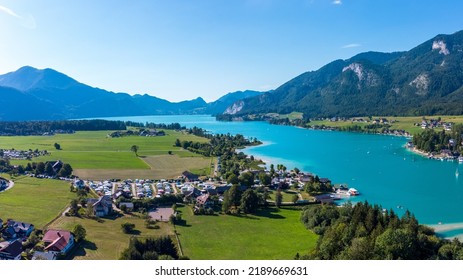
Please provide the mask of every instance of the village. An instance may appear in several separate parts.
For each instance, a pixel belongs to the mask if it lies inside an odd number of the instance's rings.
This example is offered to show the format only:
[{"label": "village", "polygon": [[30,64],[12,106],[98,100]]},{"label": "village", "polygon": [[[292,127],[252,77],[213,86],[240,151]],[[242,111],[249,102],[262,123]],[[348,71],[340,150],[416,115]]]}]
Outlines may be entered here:
[{"label": "village", "polygon": [[[85,203],[93,212],[93,216],[97,219],[138,211],[137,207],[138,203],[146,200],[157,201],[152,208],[148,209],[148,215],[154,222],[169,222],[177,215],[173,201],[181,201],[181,203],[192,205],[195,214],[210,214],[216,211],[223,201],[225,192],[231,188],[233,184],[210,178],[202,178],[186,170],[182,175],[174,179],[153,180],[149,179],[128,179],[122,180],[116,179],[100,181],[64,178],[60,179],[69,181],[70,190],[76,192],[85,191],[94,195],[85,199]],[[31,224],[26,221],[18,221],[11,218],[5,220],[0,219],[0,260],[15,260],[26,259],[39,260],[44,259],[49,260],[64,259],[77,241],[74,233],[66,230],[50,228],[37,229]],[[294,195],[295,199],[281,203],[284,205],[304,205],[318,203],[327,204],[334,204],[336,200],[350,196],[360,195],[358,191],[345,185],[332,185],[331,180],[327,178],[319,178],[313,173],[277,170],[269,185],[265,186],[256,178],[251,186],[239,185],[238,189],[243,192],[249,188],[260,191],[283,191]],[[316,182],[330,191],[313,195],[307,195],[307,187]],[[0,190],[5,191],[10,182],[4,178],[0,178]],[[269,176],[271,171],[253,170],[242,171],[251,172],[258,178],[258,174],[264,172]],[[71,207],[69,207],[60,215],[70,215]],[[2,213],[4,219],[8,217],[8,213]],[[267,199],[269,204],[277,202]]]}]

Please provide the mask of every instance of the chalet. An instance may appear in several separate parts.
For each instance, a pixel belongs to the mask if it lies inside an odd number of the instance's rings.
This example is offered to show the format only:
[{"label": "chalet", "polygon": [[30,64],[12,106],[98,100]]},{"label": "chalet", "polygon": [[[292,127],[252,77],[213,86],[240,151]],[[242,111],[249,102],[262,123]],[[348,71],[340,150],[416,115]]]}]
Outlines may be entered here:
[{"label": "chalet", "polygon": [[111,196],[104,195],[97,199],[93,198],[89,198],[86,203],[91,203],[93,207],[94,213],[95,216],[99,217],[103,217],[108,215],[112,213],[112,201]]},{"label": "chalet", "polygon": [[205,194],[196,198],[196,206],[203,206],[204,208],[208,208],[212,207],[213,203],[210,199],[209,196],[210,198],[209,194]]},{"label": "chalet", "polygon": [[197,180],[199,179],[198,175],[192,173],[188,171],[184,171],[182,174],[185,179],[189,182],[199,181]]},{"label": "chalet", "polygon": [[56,252],[65,254],[71,249],[74,244],[74,238],[73,234],[69,231],[63,230],[57,230],[51,229],[47,230],[43,237],[42,241],[43,241],[45,246],[44,250],[50,252]]},{"label": "chalet", "polygon": [[8,242],[4,242],[0,243],[0,260],[20,260],[22,251],[23,251],[21,242],[17,240],[14,241],[10,243]]},{"label": "chalet", "polygon": [[8,220],[7,223],[6,227],[3,232],[3,235],[5,239],[12,239],[25,238],[29,236],[33,230],[35,225],[31,224],[12,220]]},{"label": "chalet", "polygon": [[313,181],[314,177],[314,175],[310,173],[301,173],[299,176],[300,181],[303,183],[307,183]]}]

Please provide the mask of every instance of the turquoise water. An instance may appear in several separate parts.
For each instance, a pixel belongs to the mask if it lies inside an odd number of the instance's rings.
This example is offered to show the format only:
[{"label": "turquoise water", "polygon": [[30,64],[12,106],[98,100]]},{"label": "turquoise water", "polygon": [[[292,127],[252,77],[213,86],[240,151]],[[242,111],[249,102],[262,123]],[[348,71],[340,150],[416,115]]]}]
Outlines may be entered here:
[{"label": "turquoise water", "polygon": [[459,178],[455,176],[456,169],[460,168],[459,173],[463,174],[463,166],[455,162],[444,162],[428,159],[412,153],[404,148],[407,139],[402,137],[310,130],[287,126],[270,125],[264,122],[218,122],[211,116],[144,116],[142,117],[120,117],[108,119],[128,120],[142,122],[167,123],[178,122],[188,127],[198,126],[214,133],[242,134],[248,137],[255,137],[264,142],[264,145],[245,149],[245,153],[275,164],[282,163],[290,169],[296,167],[304,171],[312,172],[322,177],[328,177],[335,183],[346,183],[360,191],[362,195],[352,200],[366,200],[370,203],[380,204],[383,208],[392,209],[400,215],[408,209],[424,224],[463,223],[463,175]]}]

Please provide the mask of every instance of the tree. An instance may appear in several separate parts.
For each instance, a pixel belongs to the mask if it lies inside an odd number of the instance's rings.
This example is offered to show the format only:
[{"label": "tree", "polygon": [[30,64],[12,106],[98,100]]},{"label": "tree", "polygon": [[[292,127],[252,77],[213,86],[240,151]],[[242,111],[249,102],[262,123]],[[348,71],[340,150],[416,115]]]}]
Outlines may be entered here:
[{"label": "tree", "polygon": [[230,174],[232,175],[228,176],[227,181],[227,183],[232,184],[234,185],[239,183],[239,179],[238,176],[234,175],[236,174]]},{"label": "tree", "polygon": [[86,235],[86,230],[82,225],[78,224],[76,224],[73,230],[73,233],[75,237],[77,242],[79,242],[85,239]]},{"label": "tree", "polygon": [[45,166],[45,174],[49,176],[53,176],[55,172],[51,163],[49,162],[47,162]]},{"label": "tree", "polygon": [[126,223],[121,224],[122,231],[125,233],[129,233],[133,232],[133,231],[135,228],[135,224],[126,222]]},{"label": "tree", "polygon": [[254,190],[250,189],[248,189],[242,194],[241,198],[240,209],[245,213],[252,213],[256,211],[258,206],[259,199],[257,194]]},{"label": "tree", "polygon": [[252,172],[243,172],[238,178],[241,184],[245,186],[250,187],[254,184],[254,176]]},{"label": "tree", "polygon": [[259,179],[261,184],[265,186],[269,186],[271,183],[271,179],[270,175],[266,174],[268,173],[262,172],[260,173],[259,174]]},{"label": "tree", "polygon": [[61,150],[61,148],[60,144],[55,142],[54,145],[55,149],[57,150]]},{"label": "tree", "polygon": [[241,197],[241,193],[238,189],[238,185],[233,185],[231,188],[224,193],[224,197],[222,205],[222,210],[227,213],[231,210],[233,210],[237,208],[240,204]]},{"label": "tree", "polygon": [[300,170],[296,167],[295,169],[294,167],[294,172],[297,174],[301,173],[300,172]]},{"label": "tree", "polygon": [[131,151],[135,153],[136,156],[138,156],[138,152],[139,148],[137,145],[132,145],[130,149]]},{"label": "tree", "polygon": [[87,203],[86,210],[86,216],[90,218],[93,217],[94,217],[95,213],[94,212],[94,208],[92,203]]},{"label": "tree", "polygon": [[69,210],[70,214],[74,216],[75,215],[78,213],[78,201],[75,199],[71,200],[71,201]]},{"label": "tree", "polygon": [[175,142],[175,146],[177,147],[181,147],[181,143],[179,139],[177,138]]},{"label": "tree", "polygon": [[36,167],[35,172],[36,175],[44,174],[45,170],[45,164],[43,162],[39,162]]},{"label": "tree", "polygon": [[72,174],[73,170],[70,164],[65,163],[59,171],[58,174],[59,177],[70,177]]},{"label": "tree", "polygon": [[276,193],[275,194],[275,206],[279,208],[281,206],[283,197],[280,189],[277,189]]}]

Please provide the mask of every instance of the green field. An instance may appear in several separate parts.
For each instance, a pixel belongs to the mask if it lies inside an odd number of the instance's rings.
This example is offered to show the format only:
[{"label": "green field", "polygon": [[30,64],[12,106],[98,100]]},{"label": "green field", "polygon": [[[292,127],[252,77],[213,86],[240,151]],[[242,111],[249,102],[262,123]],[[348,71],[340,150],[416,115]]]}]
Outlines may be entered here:
[{"label": "green field", "polygon": [[296,253],[305,254],[317,244],[317,235],[307,230],[299,220],[301,210],[297,209],[285,208],[278,209],[272,208],[261,210],[255,215],[239,216],[222,215],[208,216],[195,216],[189,206],[178,208],[182,213],[182,218],[186,220],[186,224],[182,226],[177,225],[176,229],[179,235],[184,254],[192,259],[207,260],[252,260],[293,259]]},{"label": "green field", "polygon": [[[126,215],[113,219],[108,219],[104,218],[98,221],[92,219],[62,216],[48,227],[50,228],[68,230],[72,230],[76,224],[80,224],[85,228],[87,233],[86,240],[77,248],[73,252],[69,258],[80,260],[115,260],[119,259],[121,252],[128,247],[131,236],[140,237],[157,237],[163,235],[173,235],[173,226],[163,222],[157,223],[161,229],[147,229],[144,224],[144,219],[140,218],[136,212],[132,215]],[[132,235],[123,233],[120,225],[127,222],[135,224],[135,228],[136,234]]]},{"label": "green field", "polygon": [[[41,228],[58,216],[68,205],[71,200],[75,197],[75,193],[70,192],[69,187],[69,183],[64,181],[44,179],[38,179],[24,176],[14,178],[14,187],[4,192],[0,193],[0,217],[4,220],[10,218],[21,221],[34,224],[36,228]],[[2,177],[8,177],[8,175],[2,174]]]},{"label": "green field", "polygon": [[[153,170],[162,177],[167,176],[162,170],[157,170],[158,164],[150,165],[150,159],[156,156],[167,156],[170,150],[173,154],[172,159],[179,159],[177,166],[183,170],[174,169],[177,176],[186,170],[198,170],[210,173],[210,159],[205,159],[198,155],[174,146],[175,139],[203,142],[207,139],[171,130],[166,130],[166,136],[151,137],[129,136],[117,138],[106,137],[110,131],[83,131],[72,134],[57,134],[53,136],[26,136],[0,137],[0,148],[7,149],[13,148],[20,150],[36,149],[48,151],[52,154],[32,159],[32,161],[44,161],[61,160],[71,165],[77,174],[93,173],[88,179],[92,179],[96,170],[104,170],[101,174],[106,173],[112,176],[106,178],[149,178],[153,176],[146,177]],[[28,161],[22,160],[11,160],[12,165],[26,165]],[[129,149],[136,144],[139,148],[138,157]],[[60,143],[61,150],[54,149],[54,143]],[[189,160],[196,157],[198,160]],[[141,170],[137,174],[136,170]]]}]

